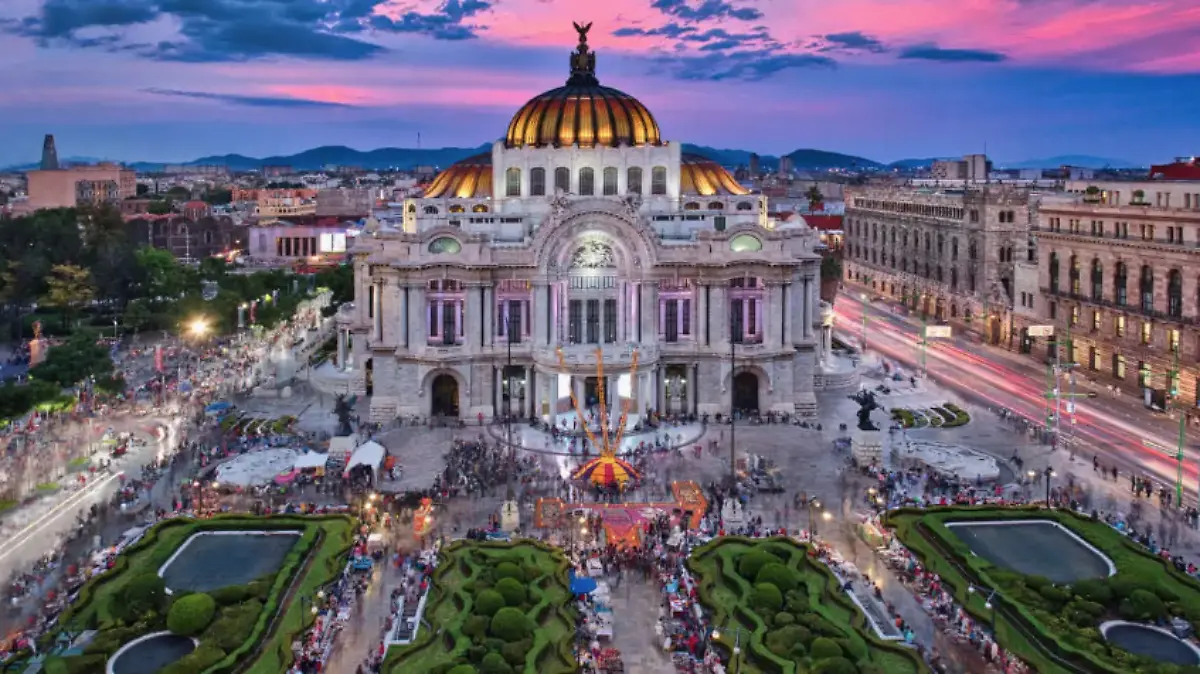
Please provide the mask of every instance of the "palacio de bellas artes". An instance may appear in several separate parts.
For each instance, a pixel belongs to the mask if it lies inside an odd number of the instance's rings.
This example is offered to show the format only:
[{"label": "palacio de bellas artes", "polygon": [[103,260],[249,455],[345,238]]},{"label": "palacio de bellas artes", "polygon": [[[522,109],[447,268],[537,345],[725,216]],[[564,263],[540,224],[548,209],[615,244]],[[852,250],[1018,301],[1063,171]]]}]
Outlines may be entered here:
[{"label": "palacio de bellas artes", "polygon": [[626,408],[631,426],[645,413],[713,415],[734,410],[816,415],[815,387],[831,345],[831,310],[819,301],[819,237],[798,217],[779,227],[767,214],[766,197],[752,194],[714,160],[681,151],[681,144],[664,140],[652,113],[636,98],[600,84],[584,28],[565,85],[535,96],[514,114],[505,135],[487,151],[444,169],[419,197],[406,200],[401,227],[385,227],[372,219],[354,247],[356,299],[353,311],[342,314],[338,362],[352,371],[360,389],[371,394],[370,421],[387,422],[397,417],[427,416],[473,420],[508,415],[549,421],[572,410],[572,398],[591,408],[604,398],[616,417]]}]

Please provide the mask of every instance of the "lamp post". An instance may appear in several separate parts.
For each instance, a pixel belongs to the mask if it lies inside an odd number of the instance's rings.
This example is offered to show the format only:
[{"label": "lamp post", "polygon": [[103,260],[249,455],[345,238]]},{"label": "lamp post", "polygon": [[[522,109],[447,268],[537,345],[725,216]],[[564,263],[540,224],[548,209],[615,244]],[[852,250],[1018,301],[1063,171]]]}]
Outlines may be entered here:
[{"label": "lamp post", "polygon": [[736,427],[735,409],[736,397],[735,387],[736,365],[736,343],[740,340],[740,336],[735,334],[732,307],[732,301],[734,284],[732,278],[729,283],[727,292],[730,311],[728,318],[729,324],[730,362],[731,367],[729,384],[730,400],[730,483],[732,487],[737,484],[735,431]]},{"label": "lamp post", "polygon": [[[741,673],[741,667],[742,661],[740,643],[741,636],[745,634],[749,639],[750,633],[743,628],[731,622],[726,628],[726,632],[732,632],[735,637],[730,660],[730,673],[737,672]],[[718,628],[714,628],[711,632],[711,640],[716,641],[722,637],[721,632]]]},{"label": "lamp post", "polygon": [[818,533],[818,525],[817,518],[813,517],[814,510],[821,511],[823,512],[823,507],[819,500],[815,498],[808,500],[807,507],[807,512],[811,537],[810,538],[815,539]]},{"label": "lamp post", "polygon": [[[985,599],[985,608],[991,612],[991,622],[994,628],[996,623],[995,618],[995,605],[994,600],[998,590],[992,589]],[[968,586],[968,594],[975,594],[982,589],[987,589],[985,588],[978,588],[973,584]]]},{"label": "lamp post", "polygon": [[1047,466],[1043,472],[1045,478],[1046,488],[1046,506],[1048,510],[1052,507],[1050,498],[1051,486],[1051,478],[1056,477],[1056,472],[1051,467]]}]

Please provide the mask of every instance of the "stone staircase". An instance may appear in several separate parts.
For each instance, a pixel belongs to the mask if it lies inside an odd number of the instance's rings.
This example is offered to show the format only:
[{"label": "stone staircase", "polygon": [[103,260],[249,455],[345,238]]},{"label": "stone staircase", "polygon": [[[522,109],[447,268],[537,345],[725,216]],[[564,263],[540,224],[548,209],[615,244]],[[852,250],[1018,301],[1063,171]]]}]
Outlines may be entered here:
[{"label": "stone staircase", "polygon": [[377,396],[371,396],[368,419],[372,423],[379,423],[384,424],[389,423],[395,419],[398,413],[399,402],[397,398],[392,396]]},{"label": "stone staircase", "polygon": [[394,640],[398,641],[411,642],[415,635],[415,631],[414,627],[417,623],[417,617],[419,606],[419,602],[414,602],[410,603],[406,603],[402,608],[394,636]]}]

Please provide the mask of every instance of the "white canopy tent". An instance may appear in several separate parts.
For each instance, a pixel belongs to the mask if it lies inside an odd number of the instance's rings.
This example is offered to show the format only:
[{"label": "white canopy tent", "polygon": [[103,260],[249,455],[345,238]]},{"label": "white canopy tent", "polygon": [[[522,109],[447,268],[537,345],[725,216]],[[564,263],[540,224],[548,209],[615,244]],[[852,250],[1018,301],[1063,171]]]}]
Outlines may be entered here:
[{"label": "white canopy tent", "polygon": [[386,456],[386,449],[378,443],[373,441],[368,441],[355,449],[344,469],[344,477],[348,477],[352,468],[361,465],[369,466],[376,476],[383,463]]},{"label": "white canopy tent", "polygon": [[297,457],[294,464],[294,468],[298,470],[325,468],[329,458],[327,454],[323,454],[315,452],[309,452]]}]

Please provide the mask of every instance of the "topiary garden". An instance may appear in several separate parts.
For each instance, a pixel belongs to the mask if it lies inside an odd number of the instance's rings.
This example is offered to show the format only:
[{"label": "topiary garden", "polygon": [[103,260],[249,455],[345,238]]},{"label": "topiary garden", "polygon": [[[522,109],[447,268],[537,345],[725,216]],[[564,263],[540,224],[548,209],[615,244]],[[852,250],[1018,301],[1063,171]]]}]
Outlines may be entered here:
[{"label": "topiary garden", "polygon": [[[257,674],[277,674],[291,665],[281,661],[294,639],[312,619],[311,613],[295,597],[313,595],[318,588],[334,581],[341,570],[353,540],[354,525],[350,519],[342,516],[310,517],[290,516],[256,517],[238,515],[199,520],[180,518],[158,523],[118,557],[112,569],[91,579],[60,618],[58,630],[47,633],[40,646],[49,652],[43,667],[48,673],[104,674],[106,662],[124,645],[139,637],[164,630],[200,641],[196,650],[161,669],[159,674],[223,674],[237,670]],[[182,545],[199,531],[230,531],[288,530],[302,532],[277,569],[247,584],[215,589],[207,593],[169,592],[159,571]],[[83,646],[82,655],[54,654],[60,635],[72,638],[86,630],[95,630],[93,638]]]},{"label": "topiary garden", "polygon": [[835,577],[823,565],[808,558],[808,547],[787,538],[753,539],[726,536],[693,551],[687,565],[698,580],[698,596],[712,615],[712,623],[718,632],[717,643],[728,652],[732,649],[737,629],[744,630],[740,645],[745,664],[744,674],[757,671],[779,674],[914,674],[927,671],[916,651],[876,638],[859,609],[841,591]]},{"label": "topiary garden", "polygon": [[425,613],[425,624],[411,645],[391,649],[383,670],[395,674],[420,671],[432,674],[566,674],[577,671],[571,647],[575,621],[568,582],[568,562],[559,551],[534,540],[512,543],[457,541],[442,550]]}]

